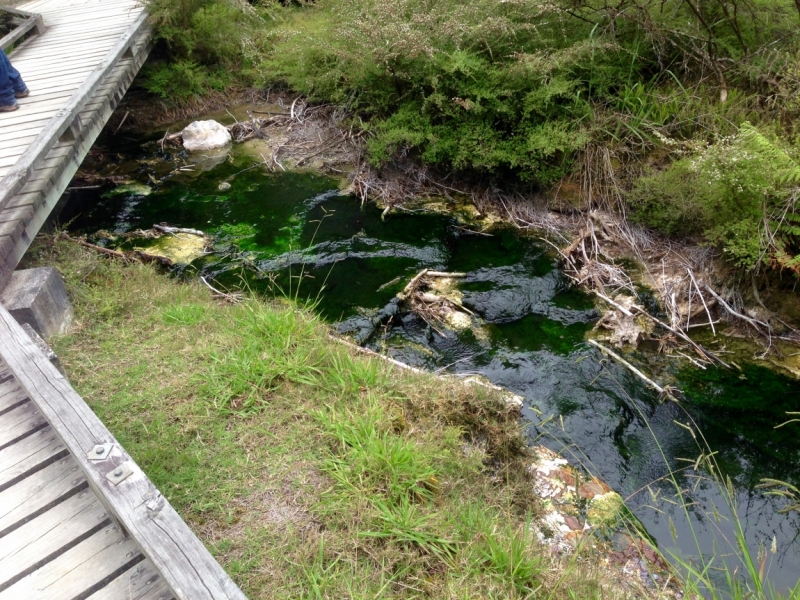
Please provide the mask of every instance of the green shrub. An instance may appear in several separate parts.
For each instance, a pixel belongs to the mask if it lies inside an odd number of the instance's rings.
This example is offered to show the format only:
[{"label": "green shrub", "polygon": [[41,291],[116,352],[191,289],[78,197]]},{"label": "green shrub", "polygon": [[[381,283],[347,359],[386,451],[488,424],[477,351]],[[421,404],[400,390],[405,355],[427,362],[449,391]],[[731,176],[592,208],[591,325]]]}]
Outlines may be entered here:
[{"label": "green shrub", "polygon": [[158,63],[148,66],[145,72],[144,88],[163,99],[175,102],[185,101],[194,97],[205,95],[214,90],[223,90],[233,81],[230,73],[220,70],[212,70],[203,67],[194,61],[182,60],[169,63]]},{"label": "green shrub", "polygon": [[[666,128],[683,139],[732,133],[744,120],[758,121],[760,106],[751,90],[779,74],[785,43],[796,26],[798,12],[790,0],[749,4],[747,20],[738,16],[737,0],[689,4],[675,0],[616,3],[613,7],[592,0],[548,3],[529,0],[511,2],[438,0],[320,0],[316,4],[282,12],[285,21],[274,30],[274,43],[259,70],[263,81],[279,80],[317,100],[346,103],[361,115],[370,117],[369,155],[374,164],[383,164],[399,154],[414,152],[426,163],[458,170],[514,176],[551,185],[571,169],[572,158],[592,139],[604,143],[657,143],[653,129]],[[714,73],[710,85],[687,91],[692,79],[708,80],[709,65]],[[710,39],[706,55],[690,50],[696,39]]]},{"label": "green shrub", "polygon": [[634,210],[632,215],[634,220],[671,237],[681,237],[702,234],[705,229],[707,216],[705,209],[705,202],[700,197],[699,175],[691,169],[687,161],[678,161],[664,171],[650,174],[639,179],[627,199]]},{"label": "green shrub", "polygon": [[799,215],[800,165],[792,154],[792,149],[775,136],[768,136],[749,123],[744,123],[736,135],[723,138],[692,157],[679,160],[664,171],[639,179],[629,197],[636,220],[669,235],[687,235],[702,233],[712,243],[721,247],[733,264],[748,270],[770,263],[795,269],[800,239]]},{"label": "green shrub", "polygon": [[253,79],[252,64],[257,62],[266,28],[264,18],[269,12],[259,11],[243,0],[147,0],[146,5],[156,29],[158,38],[167,46],[167,62],[146,69],[144,87],[164,99],[179,103],[195,97],[226,89],[235,83],[251,83]]},{"label": "green shrub", "polygon": [[585,98],[591,89],[598,91],[608,88],[607,73],[614,71],[619,52],[616,45],[599,40],[565,41],[559,32],[564,19],[556,7],[528,2],[500,3],[493,0],[470,2],[414,0],[331,0],[303,10],[303,19],[296,18],[276,30],[273,50],[261,67],[264,80],[280,79],[315,99],[348,103],[352,109],[372,117],[369,127],[374,135],[367,146],[374,164],[386,162],[398,153],[415,151],[424,162],[455,169],[494,173],[511,173],[543,183],[553,183],[569,169],[571,156],[589,140],[584,121],[590,110]]}]

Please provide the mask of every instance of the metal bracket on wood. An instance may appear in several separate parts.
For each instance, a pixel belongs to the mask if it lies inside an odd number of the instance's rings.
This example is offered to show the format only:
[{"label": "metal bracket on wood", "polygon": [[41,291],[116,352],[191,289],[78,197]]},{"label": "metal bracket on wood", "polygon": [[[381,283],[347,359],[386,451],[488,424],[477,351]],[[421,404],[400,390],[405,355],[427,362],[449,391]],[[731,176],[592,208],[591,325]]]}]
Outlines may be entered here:
[{"label": "metal bracket on wood", "polygon": [[129,463],[123,463],[107,474],[105,477],[115,485],[117,485],[133,473],[133,469],[131,467]]},{"label": "metal bracket on wood", "polygon": [[94,462],[105,460],[109,455],[113,448],[113,444],[109,443],[105,443],[103,444],[98,444],[91,449],[87,454],[88,459]]}]

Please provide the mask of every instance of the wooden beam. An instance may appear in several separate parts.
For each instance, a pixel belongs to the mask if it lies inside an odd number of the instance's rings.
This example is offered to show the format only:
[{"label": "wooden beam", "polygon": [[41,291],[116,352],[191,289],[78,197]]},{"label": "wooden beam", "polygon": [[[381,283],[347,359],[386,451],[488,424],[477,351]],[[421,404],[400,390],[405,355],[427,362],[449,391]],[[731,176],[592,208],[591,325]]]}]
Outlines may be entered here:
[{"label": "wooden beam", "polygon": [[[177,598],[184,600],[246,600],[244,595],[143,472],[62,375],[49,361],[9,313],[0,305],[0,356],[44,417],[61,438],[87,478],[90,485],[114,516],[163,576]],[[95,445],[111,443],[114,449],[106,460],[90,461],[89,456]],[[108,478],[117,472],[131,473],[117,484]]]}]

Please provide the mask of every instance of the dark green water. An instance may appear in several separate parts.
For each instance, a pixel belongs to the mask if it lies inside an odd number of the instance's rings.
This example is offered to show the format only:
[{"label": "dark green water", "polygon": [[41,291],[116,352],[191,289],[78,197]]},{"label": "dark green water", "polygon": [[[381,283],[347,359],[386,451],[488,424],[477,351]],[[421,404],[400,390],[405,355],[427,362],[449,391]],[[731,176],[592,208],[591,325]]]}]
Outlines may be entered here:
[{"label": "dark green water", "polygon": [[[266,174],[242,157],[202,173],[170,173],[183,159],[175,153],[157,155],[155,143],[124,145],[112,140],[132,177],[154,189],[150,195],[108,194],[109,188],[85,192],[69,201],[61,217],[74,231],[89,233],[102,229],[124,232],[160,223],[200,229],[215,235],[215,252],[177,270],[186,278],[204,274],[221,285],[249,287],[267,294],[278,291],[317,301],[317,310],[341,331],[365,345],[417,366],[465,375],[477,372],[525,397],[531,438],[560,451],[599,475],[626,498],[629,506],[663,547],[688,557],[698,554],[693,528],[703,553],[730,547],[734,540],[732,522],[711,517],[714,508],[727,514],[720,488],[700,478],[705,472],[683,471],[680,481],[695,504],[687,513],[664,499],[674,498],[674,488],[662,479],[670,467],[682,468],[699,454],[696,442],[682,424],[691,417],[699,423],[725,474],[738,486],[734,500],[752,552],[776,539],[778,552],[768,557],[769,578],[780,588],[795,584],[800,573],[800,517],[777,514],[786,501],[764,495],[754,487],[764,476],[800,483],[800,438],[797,424],[775,429],[789,411],[800,411],[800,384],[756,364],[744,364],[742,372],[698,369],[643,348],[627,358],[664,383],[672,383],[687,392],[681,406],[660,402],[628,371],[604,360],[583,338],[598,318],[590,298],[568,287],[552,254],[542,245],[511,230],[498,230],[490,237],[467,234],[451,217],[434,214],[392,214],[383,222],[379,210],[338,194],[334,181],[321,176],[294,173]],[[399,311],[393,297],[422,268],[468,273],[460,285],[464,305],[475,314],[474,327],[465,331],[435,330],[417,316]],[[222,180],[232,184],[228,191],[217,190]]]}]

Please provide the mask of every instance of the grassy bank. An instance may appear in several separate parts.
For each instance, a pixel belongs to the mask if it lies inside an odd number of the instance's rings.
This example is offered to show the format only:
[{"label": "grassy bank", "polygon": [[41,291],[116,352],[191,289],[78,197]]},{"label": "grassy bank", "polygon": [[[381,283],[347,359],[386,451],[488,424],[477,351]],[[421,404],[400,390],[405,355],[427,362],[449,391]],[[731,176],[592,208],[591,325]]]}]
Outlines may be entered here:
[{"label": "grassy bank", "polygon": [[291,303],[250,300],[237,304],[214,300],[203,285],[174,282],[147,266],[108,260],[69,242],[42,241],[28,256],[29,264],[55,264],[64,277],[77,315],[72,331],[52,342],[73,384],[250,598],[592,598],[621,598],[624,593],[604,588],[604,576],[573,560],[567,568],[538,543],[528,527],[539,509],[526,468],[530,461],[517,416],[494,391],[391,369],[384,362],[357,355],[329,339],[327,326]]}]

